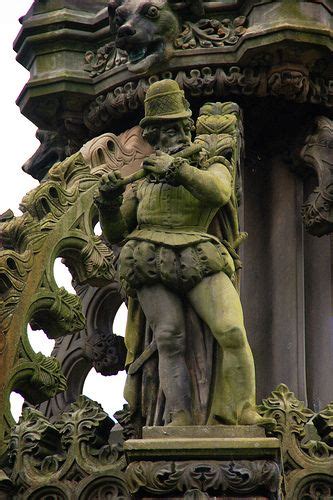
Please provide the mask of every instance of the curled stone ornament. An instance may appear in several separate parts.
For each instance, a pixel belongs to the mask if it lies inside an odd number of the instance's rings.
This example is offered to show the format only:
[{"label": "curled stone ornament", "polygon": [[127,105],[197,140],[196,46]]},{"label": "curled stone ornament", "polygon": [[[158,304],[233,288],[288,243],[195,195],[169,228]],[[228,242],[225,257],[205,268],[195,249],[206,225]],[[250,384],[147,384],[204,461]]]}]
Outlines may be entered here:
[{"label": "curled stone ornament", "polygon": [[305,70],[301,73],[289,71],[285,72],[273,71],[268,68],[251,66],[243,67],[237,66],[221,67],[206,66],[202,68],[194,68],[188,71],[168,72],[153,75],[147,78],[142,78],[135,82],[129,81],[105,94],[100,95],[84,109],[84,122],[87,128],[95,133],[101,132],[107,129],[113,118],[120,118],[142,109],[147,89],[153,83],[162,79],[175,79],[188,97],[199,97],[212,95],[216,98],[224,97],[230,95],[236,95],[264,97],[270,95],[298,102],[308,102],[325,105],[330,108],[333,104],[333,81],[308,75]]},{"label": "curled stone ornament", "polygon": [[307,477],[303,484],[299,489],[297,498],[304,500],[321,500],[328,499],[332,498],[333,490],[333,483],[332,476],[323,475],[317,474],[319,475]]},{"label": "curled stone ornament", "polygon": [[324,442],[333,447],[333,403],[328,404],[320,413],[318,413],[314,419],[314,422],[320,436]]},{"label": "curled stone ornament", "polygon": [[126,487],[123,480],[120,479],[115,476],[106,476],[99,477],[90,482],[86,488],[84,488],[80,495],[80,500],[104,500],[106,499],[129,500],[130,496]]},{"label": "curled stone ornament", "polygon": [[85,71],[89,72],[90,76],[93,77],[97,76],[114,67],[120,66],[128,61],[127,54],[123,51],[115,47],[113,42],[106,44],[98,49],[96,52],[91,51],[87,51],[84,58],[85,60]]},{"label": "curled stone ornament", "polygon": [[25,495],[17,498],[45,498],[54,491],[66,489],[65,498],[105,499],[111,494],[111,498],[129,498],[122,471],[125,466],[122,447],[119,443],[110,444],[110,434],[113,424],[110,418],[103,410],[99,404],[84,396],[80,396],[76,402],[53,423],[39,411],[33,408],[25,408],[18,423],[12,430],[8,450],[9,464],[12,469],[11,478],[15,485],[20,486],[20,494]]},{"label": "curled stone ornament", "polygon": [[[175,494],[180,492],[189,494],[189,490],[195,490],[203,493],[208,492],[219,494],[226,493],[244,495],[256,491],[260,485],[263,490],[273,498],[277,495],[280,475],[278,464],[272,461],[259,460],[250,461],[242,460],[237,462],[229,461],[218,462],[212,461],[199,461],[183,462],[179,461],[159,462],[134,462],[129,465],[126,472],[129,488],[132,494],[143,491],[157,495]],[[206,498],[202,496],[188,496],[188,498]]]},{"label": "curled stone ornament", "polygon": [[285,98],[288,100],[292,100],[296,102],[304,102],[306,101],[310,86],[309,71],[303,66],[289,65],[287,64],[282,67],[275,67],[270,70],[267,83],[270,93],[275,96],[280,96]]},{"label": "curled stone ornament", "polygon": [[286,385],[280,384],[259,407],[259,411],[263,416],[275,418],[277,424],[272,433],[280,438],[284,465],[284,475],[286,482],[286,500],[303,499],[314,499],[329,498],[322,494],[332,490],[332,478],[325,473],[333,470],[333,448],[329,437],[331,429],[331,410],[330,405],[317,415],[302,402],[297,399],[294,393],[290,391]]},{"label": "curled stone ornament", "polygon": [[231,45],[235,45],[246,31],[245,25],[246,19],[243,15],[232,20],[227,18],[221,21],[213,19],[202,19],[196,23],[188,22],[184,24],[183,29],[174,42],[176,49],[191,49],[199,47],[205,48],[220,47]]}]

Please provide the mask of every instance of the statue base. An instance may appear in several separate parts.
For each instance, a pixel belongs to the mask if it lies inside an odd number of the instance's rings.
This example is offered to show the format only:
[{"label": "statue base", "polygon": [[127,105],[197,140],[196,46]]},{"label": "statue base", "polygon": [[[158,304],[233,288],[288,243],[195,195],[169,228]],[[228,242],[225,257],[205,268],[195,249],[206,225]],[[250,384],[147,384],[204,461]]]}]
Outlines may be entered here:
[{"label": "statue base", "polygon": [[128,486],[134,497],[148,499],[158,498],[178,499],[183,498],[196,500],[228,498],[233,499],[243,498],[260,500],[269,499],[279,499],[282,480],[282,470],[280,444],[277,438],[267,438],[263,428],[256,426],[222,426],[144,427],[142,439],[129,440],[124,443],[124,447],[128,465],[126,471]]}]

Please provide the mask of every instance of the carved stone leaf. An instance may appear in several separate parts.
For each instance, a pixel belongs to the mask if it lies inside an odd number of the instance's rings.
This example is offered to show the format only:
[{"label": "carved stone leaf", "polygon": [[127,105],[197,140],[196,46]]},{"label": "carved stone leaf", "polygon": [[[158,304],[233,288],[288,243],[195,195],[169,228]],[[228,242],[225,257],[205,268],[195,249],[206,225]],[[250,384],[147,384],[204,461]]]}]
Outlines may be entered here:
[{"label": "carved stone leaf", "polygon": [[319,462],[320,461],[326,461],[333,456],[333,448],[324,442],[320,441],[311,440],[307,442],[300,444],[302,450],[306,452],[310,457],[315,459]]},{"label": "carved stone leaf", "polygon": [[93,446],[97,444],[100,440],[105,443],[105,437],[107,441],[107,437],[113,425],[112,421],[105,411],[102,409],[101,405],[82,395],[76,402],[71,405],[69,410],[62,415],[60,420],[57,424],[61,437],[62,443],[65,449],[68,449],[74,441],[88,443]]},{"label": "carved stone leaf", "polygon": [[73,204],[76,200],[78,195],[77,187],[69,190],[55,182],[50,181],[46,183],[43,183],[34,190],[30,191],[23,199],[20,205],[20,207],[23,213],[27,211],[32,215],[32,217],[40,221],[46,218],[47,222],[44,220],[43,222],[46,229],[47,223],[51,224],[56,222],[65,212],[69,206]]},{"label": "carved stone leaf", "polygon": [[174,42],[175,47],[179,49],[192,49],[198,46],[203,48],[220,47],[227,45],[232,45],[236,44],[241,36],[246,32],[246,28],[244,26],[246,19],[243,15],[233,20],[227,19],[220,21],[213,19],[202,19],[195,23],[190,22],[186,22],[183,27],[183,30]]},{"label": "carved stone leaf", "polygon": [[214,489],[219,489],[224,492],[227,488],[227,484],[222,467],[215,466],[210,464],[204,465],[196,465],[192,467],[188,465],[182,472],[181,476],[177,482],[177,487],[180,491],[187,490],[191,488],[197,488],[206,491],[211,488]]},{"label": "carved stone leaf", "polygon": [[113,42],[106,44],[98,49],[96,52],[91,51],[87,51],[84,57],[86,63],[84,67],[85,71],[89,72],[91,77],[97,76],[113,68],[124,64],[128,61],[128,57],[126,52],[116,48]]},{"label": "carved stone leaf", "polygon": [[114,280],[115,275],[115,271],[113,267],[113,253],[103,242],[100,237],[96,236],[91,238],[81,252],[83,264],[85,268],[86,278],[84,281],[80,281],[81,284],[87,281],[94,286],[101,286],[106,284],[109,282]]},{"label": "carved stone leaf", "polygon": [[81,330],[85,327],[85,319],[82,310],[82,304],[80,298],[73,294],[68,293],[62,286],[54,292],[46,291],[39,292],[35,298],[34,305],[35,312],[32,315],[30,322],[32,329],[36,330],[43,329],[49,338],[56,338],[67,335],[71,335]]},{"label": "carved stone leaf", "polygon": [[139,431],[136,427],[133,421],[131,413],[128,404],[123,405],[123,409],[118,411],[114,414],[114,418],[118,421],[122,428],[123,432],[124,439],[134,439],[139,437]]},{"label": "carved stone leaf", "polygon": [[59,361],[53,357],[46,357],[41,353],[37,353],[35,359],[35,365],[36,367],[33,375],[31,379],[31,384],[36,386],[45,396],[45,398],[49,398],[60,392],[64,391],[67,386],[66,379],[62,372]]},{"label": "carved stone leaf", "polygon": [[[18,423],[12,430],[9,445],[9,456],[11,463],[15,463],[19,455],[22,456],[26,454],[39,459],[58,451],[60,444],[58,433],[56,427],[48,421],[48,419],[40,412],[34,408],[25,408],[23,411]],[[18,465],[22,462],[18,459]]]},{"label": "carved stone leaf", "polygon": [[313,417],[314,413],[313,411],[305,407],[304,403],[296,398],[294,393],[290,391],[285,384],[280,384],[271,394],[267,399],[263,400],[262,405],[259,405],[258,410],[262,416],[275,419],[278,422],[274,432],[281,434],[288,433],[296,434],[300,438],[304,436],[304,428],[306,423]]}]

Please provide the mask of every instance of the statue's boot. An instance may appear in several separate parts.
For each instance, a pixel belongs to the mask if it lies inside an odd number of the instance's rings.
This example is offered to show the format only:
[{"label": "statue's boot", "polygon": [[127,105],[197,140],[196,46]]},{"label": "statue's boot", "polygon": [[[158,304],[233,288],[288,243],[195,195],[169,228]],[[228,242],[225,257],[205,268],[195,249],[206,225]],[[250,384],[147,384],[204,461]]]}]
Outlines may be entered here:
[{"label": "statue's boot", "polygon": [[225,348],[225,353],[224,360],[221,352],[218,352],[217,361],[217,369],[215,376],[214,396],[212,402],[211,410],[207,425],[258,425],[272,428],[276,424],[275,420],[262,417],[256,410],[255,397],[255,380],[253,359],[252,354],[247,343],[242,348],[229,350]]},{"label": "statue's boot", "polygon": [[269,430],[273,430],[277,423],[274,418],[267,418],[263,417],[257,412],[255,408],[249,406],[244,408],[239,419],[239,425],[257,425],[265,427],[265,429]]},{"label": "statue's boot", "polygon": [[170,412],[171,422],[166,425],[168,426],[188,426],[193,425],[193,420],[190,412],[185,410],[178,410],[180,411]]}]

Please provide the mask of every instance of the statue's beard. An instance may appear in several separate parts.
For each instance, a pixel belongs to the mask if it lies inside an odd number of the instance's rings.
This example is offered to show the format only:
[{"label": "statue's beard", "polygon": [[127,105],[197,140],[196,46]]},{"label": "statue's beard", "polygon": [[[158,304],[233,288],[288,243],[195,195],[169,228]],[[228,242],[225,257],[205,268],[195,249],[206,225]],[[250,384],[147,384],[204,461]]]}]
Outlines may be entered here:
[{"label": "statue's beard", "polygon": [[158,149],[161,151],[170,155],[172,155],[176,154],[185,149],[190,145],[190,142],[188,141],[183,143],[182,143],[168,147],[159,147]]}]

